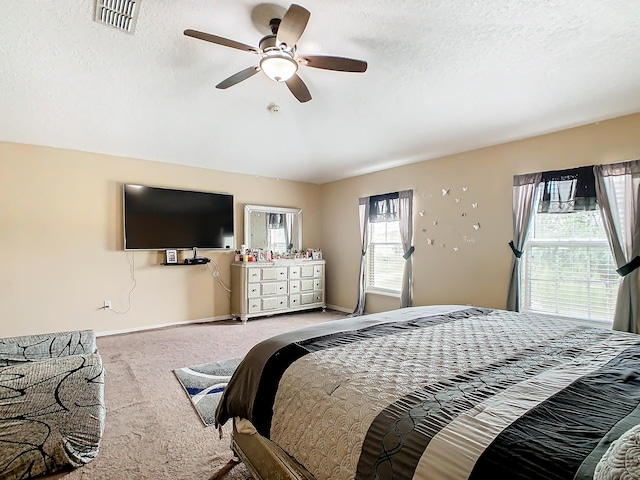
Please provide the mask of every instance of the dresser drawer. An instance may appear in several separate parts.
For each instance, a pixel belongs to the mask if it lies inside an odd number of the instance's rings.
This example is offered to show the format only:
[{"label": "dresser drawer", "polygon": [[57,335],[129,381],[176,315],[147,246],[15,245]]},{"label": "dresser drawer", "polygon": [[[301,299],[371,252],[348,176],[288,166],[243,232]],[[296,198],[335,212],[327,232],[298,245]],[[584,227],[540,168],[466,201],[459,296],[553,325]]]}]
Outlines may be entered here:
[{"label": "dresser drawer", "polygon": [[289,306],[292,308],[299,306],[301,303],[301,299],[299,294],[294,294],[289,296]]},{"label": "dresser drawer", "polygon": [[302,265],[301,268],[301,277],[313,277],[314,275],[314,266],[312,265]]},{"label": "dresser drawer", "polygon": [[289,293],[291,294],[295,294],[300,292],[301,290],[301,284],[300,280],[293,280],[289,282]]},{"label": "dresser drawer", "polygon": [[248,313],[256,313],[261,311],[261,306],[262,302],[260,298],[253,298],[248,300],[248,307],[247,309]]},{"label": "dresser drawer", "polygon": [[268,310],[273,310],[278,308],[278,300],[275,296],[271,298],[266,298],[262,299],[262,309],[263,311]]},{"label": "dresser drawer", "polygon": [[289,268],[289,279],[299,279],[301,275],[301,267],[299,266],[292,266],[290,267]]},{"label": "dresser drawer", "polygon": [[314,290],[314,280],[312,279],[305,279],[301,280],[301,291],[303,292],[310,291]]},{"label": "dresser drawer", "polygon": [[259,298],[261,295],[261,284],[257,283],[249,283],[247,289],[247,297],[250,298]]},{"label": "dresser drawer", "polygon": [[276,294],[280,295],[287,294],[288,292],[288,282],[284,281],[279,281],[281,282],[277,282]]},{"label": "dresser drawer", "polygon": [[263,280],[275,280],[276,278],[276,273],[277,273],[275,268],[261,268],[261,275],[260,279]]},{"label": "dresser drawer", "polygon": [[261,284],[261,287],[262,295],[275,295],[277,292],[277,283],[275,282],[269,282]]},{"label": "dresser drawer", "polygon": [[322,265],[314,265],[313,268],[313,276],[316,277],[322,277],[324,273],[324,266]]},{"label": "dresser drawer", "polygon": [[267,311],[271,310],[284,309],[288,308],[288,302],[286,296],[280,296],[278,297],[274,297],[266,298],[262,299],[262,311]]},{"label": "dresser drawer", "polygon": [[259,282],[261,279],[261,268],[248,268],[247,271],[247,276],[248,282]]},{"label": "dresser drawer", "polygon": [[322,302],[322,299],[318,300],[317,299],[316,291],[311,293],[303,293],[300,297],[300,305],[308,305],[312,303]]}]

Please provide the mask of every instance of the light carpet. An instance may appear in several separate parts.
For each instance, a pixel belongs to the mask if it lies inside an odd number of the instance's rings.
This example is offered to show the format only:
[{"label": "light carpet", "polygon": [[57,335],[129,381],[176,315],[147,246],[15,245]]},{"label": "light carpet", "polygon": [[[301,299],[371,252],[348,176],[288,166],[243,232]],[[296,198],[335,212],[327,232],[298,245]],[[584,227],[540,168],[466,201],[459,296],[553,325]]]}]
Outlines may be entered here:
[{"label": "light carpet", "polygon": [[97,339],[105,370],[105,400],[107,407],[105,431],[98,456],[84,467],[44,477],[48,480],[212,480],[222,478],[226,480],[249,480],[251,476],[243,464],[232,469],[230,443],[231,421],[224,425],[222,440],[217,429],[206,427],[194,412],[173,371],[177,368],[244,356],[257,343],[267,338],[295,329],[345,317],[344,313],[330,310],[326,312],[315,311],[253,319],[243,325],[241,321],[230,320],[188,325],[101,337]]},{"label": "light carpet", "polygon": [[189,397],[193,406],[203,422],[207,426],[212,426],[215,422],[215,412],[221,397],[232,375],[242,359],[241,357],[216,362],[175,369],[174,373]]}]

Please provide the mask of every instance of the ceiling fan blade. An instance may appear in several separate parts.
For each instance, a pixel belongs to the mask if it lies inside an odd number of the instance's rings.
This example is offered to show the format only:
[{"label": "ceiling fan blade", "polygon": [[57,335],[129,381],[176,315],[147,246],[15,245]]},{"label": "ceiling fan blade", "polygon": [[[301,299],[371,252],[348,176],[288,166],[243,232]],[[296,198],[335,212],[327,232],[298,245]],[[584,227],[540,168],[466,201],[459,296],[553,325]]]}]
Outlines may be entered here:
[{"label": "ceiling fan blade", "polygon": [[305,84],[300,77],[295,73],[290,79],[286,81],[286,85],[294,96],[302,103],[308,102],[312,98],[308,89]]},{"label": "ceiling fan blade", "polygon": [[184,31],[184,35],[199,39],[213,43],[237,49],[254,53],[259,53],[259,50],[256,48],[239,42],[215,35],[207,33],[189,29]]},{"label": "ceiling fan blade", "polygon": [[258,66],[252,66],[240,71],[224,80],[215,86],[219,89],[224,89],[228,88],[249,78],[261,70]]},{"label": "ceiling fan blade", "polygon": [[366,61],[343,57],[316,55],[298,55],[298,62],[304,65],[311,67],[330,70],[349,72],[355,72],[362,73],[366,71],[368,66]]},{"label": "ceiling fan blade", "polygon": [[287,48],[292,48],[298,41],[305,29],[310,16],[310,12],[300,5],[292,4],[285,13],[278,28],[276,39],[276,45],[286,44]]}]

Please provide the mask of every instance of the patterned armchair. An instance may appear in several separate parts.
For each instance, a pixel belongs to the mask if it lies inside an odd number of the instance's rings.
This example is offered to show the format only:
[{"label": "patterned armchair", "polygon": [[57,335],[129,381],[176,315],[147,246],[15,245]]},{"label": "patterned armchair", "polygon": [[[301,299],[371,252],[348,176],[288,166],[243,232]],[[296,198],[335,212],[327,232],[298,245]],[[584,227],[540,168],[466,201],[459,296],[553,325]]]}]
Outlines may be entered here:
[{"label": "patterned armchair", "polygon": [[104,389],[102,360],[97,351],[95,336],[92,331],[86,330],[0,339],[0,479],[24,479],[55,471],[68,466],[79,467],[91,461],[97,454],[104,427],[105,410],[103,393]]}]

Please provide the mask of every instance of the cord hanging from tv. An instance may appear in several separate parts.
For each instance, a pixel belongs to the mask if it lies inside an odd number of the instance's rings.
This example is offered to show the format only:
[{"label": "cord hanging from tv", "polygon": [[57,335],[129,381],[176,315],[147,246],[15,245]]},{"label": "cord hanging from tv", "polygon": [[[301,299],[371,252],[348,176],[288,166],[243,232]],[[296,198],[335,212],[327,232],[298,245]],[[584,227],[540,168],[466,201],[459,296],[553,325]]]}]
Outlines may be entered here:
[{"label": "cord hanging from tv", "polygon": [[193,250],[194,254],[188,263],[206,263],[197,254],[197,249],[234,249],[234,216],[233,195],[220,193],[183,190],[128,184],[123,187],[123,200],[124,246],[125,250],[163,250],[168,249]]}]

